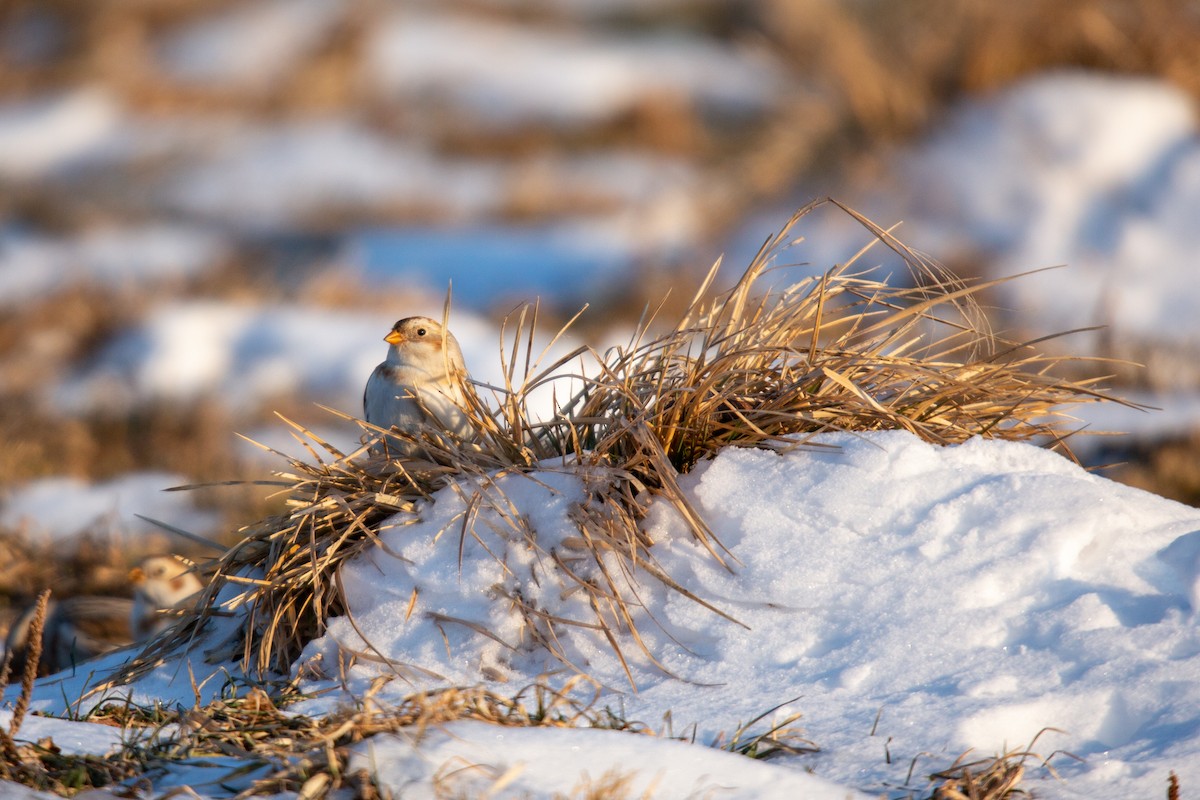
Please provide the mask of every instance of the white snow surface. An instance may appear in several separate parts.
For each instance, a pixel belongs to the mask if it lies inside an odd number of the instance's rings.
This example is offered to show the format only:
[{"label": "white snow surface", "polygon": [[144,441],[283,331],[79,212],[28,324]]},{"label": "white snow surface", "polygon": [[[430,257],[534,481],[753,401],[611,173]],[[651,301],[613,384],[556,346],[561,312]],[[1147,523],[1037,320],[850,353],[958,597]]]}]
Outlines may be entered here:
[{"label": "white snow surface", "polygon": [[192,23],[173,33],[161,46],[160,58],[168,76],[191,83],[225,85],[266,91],[287,77],[287,73],[298,68],[333,27],[342,11],[341,5],[333,0],[261,0],[239,6]]},{"label": "white snow surface", "polygon": [[393,11],[376,30],[369,43],[368,69],[380,93],[392,100],[423,103],[426,107],[456,114],[478,124],[498,128],[535,122],[577,125],[606,121],[640,103],[670,97],[706,109],[740,113],[768,110],[786,85],[782,70],[762,53],[739,50],[685,35],[622,36],[534,26],[409,7]]},{"label": "white snow surface", "polygon": [[[707,797],[742,799],[802,797],[808,800],[850,800],[867,797],[803,772],[777,769],[760,761],[675,741],[594,729],[501,728],[483,723],[465,721],[443,726],[424,737],[381,734],[362,743],[347,769],[374,769],[379,781],[414,800],[437,800],[452,786],[458,797],[579,797],[588,787],[601,788],[609,781],[628,779],[622,786],[630,797],[651,797],[661,800]],[[433,778],[449,764],[477,765],[442,777],[441,791],[433,788]],[[502,780],[503,794],[488,794]]]},{"label": "white snow surface", "polygon": [[[1188,786],[1200,781],[1200,511],[1090,474],[1056,454],[1025,444],[978,440],[940,448],[900,432],[824,435],[819,445],[783,453],[728,448],[680,479],[686,495],[723,545],[726,569],[691,537],[675,511],[655,500],[644,525],[658,568],[741,623],[728,622],[638,570],[636,624],[667,675],[621,635],[636,691],[601,635],[581,629],[560,628],[562,653],[604,687],[600,703],[659,729],[669,712],[672,730],[696,744],[655,743],[636,735],[581,731],[508,731],[461,723],[417,741],[401,736],[364,742],[359,764],[374,764],[395,791],[430,797],[432,776],[454,756],[489,764],[494,779],[509,772],[529,797],[547,797],[617,764],[660,786],[663,797],[681,797],[712,781],[739,797],[842,796],[824,784],[801,785],[806,772],[867,796],[924,789],[924,776],[972,748],[979,757],[1028,746],[1045,757],[1062,749],[1083,760],[1054,756],[1057,779],[1031,761],[1025,786],[1045,798],[1159,797],[1170,769]],[[511,693],[555,669],[550,681],[564,681],[571,670],[531,644],[503,593],[515,593],[553,614],[587,620],[587,603],[567,594],[550,554],[573,558],[571,509],[597,475],[546,464],[534,476],[504,476],[498,484],[536,535],[536,545],[505,522],[487,501],[479,504],[465,536],[459,534],[472,486],[448,487],[415,516],[394,516],[381,534],[381,547],[346,565],[342,574],[354,620],[333,618],[326,636],[311,643],[295,668],[337,675],[337,658],[366,648],[359,631],[392,666],[361,659],[347,670],[346,685],[309,678],[306,687],[330,692],[295,708],[302,713],[324,713],[357,696],[379,675],[393,677],[376,698],[386,705],[419,688],[481,683]],[[743,765],[703,749],[780,704],[759,729],[793,711],[820,752]],[[169,662],[131,689],[136,700],[192,703],[187,667]],[[62,713],[64,697],[77,697],[87,676],[44,680],[35,694],[34,709]],[[197,649],[189,660],[198,680],[214,670]],[[211,697],[223,679],[218,673],[203,689]],[[570,561],[587,576],[595,562]]]},{"label": "white snow surface", "polygon": [[1007,275],[1055,265],[1067,266],[1007,284],[1002,289],[1017,324],[1041,334],[1098,324],[1109,326],[1096,345],[1117,349],[1114,355],[1145,360],[1147,346],[1183,349],[1153,376],[1161,384],[1195,386],[1200,376],[1193,363],[1200,344],[1200,282],[1195,279],[1200,230],[1194,222],[1200,203],[1200,131],[1191,97],[1162,81],[1084,73],[1044,74],[965,104],[898,165],[901,188],[890,197],[872,201],[882,224],[904,218],[903,238],[946,259],[959,253],[984,262],[992,275]]},{"label": "white snow surface", "polygon": [[177,281],[195,276],[210,268],[227,254],[227,246],[216,232],[198,226],[160,223],[133,227],[106,227],[89,230],[70,238],[35,235],[17,230],[0,231],[0,306],[10,306],[51,295],[57,291],[92,286],[102,287],[109,292]]},{"label": "white snow surface", "polygon": [[0,524],[11,529],[24,529],[29,535],[68,539],[80,533],[93,532],[125,538],[144,536],[159,529],[135,515],[168,522],[176,527],[203,535],[214,530],[217,520],[215,514],[194,509],[189,492],[168,492],[164,490],[193,483],[187,477],[178,474],[157,472],[125,473],[108,481],[91,482],[69,477],[42,478],[18,485],[9,484],[0,495]]},{"label": "white snow surface", "polygon": [[100,89],[84,88],[61,94],[15,103],[0,105],[0,176],[11,179],[35,179],[75,166],[107,148],[118,135],[122,120],[120,106],[111,94]]}]

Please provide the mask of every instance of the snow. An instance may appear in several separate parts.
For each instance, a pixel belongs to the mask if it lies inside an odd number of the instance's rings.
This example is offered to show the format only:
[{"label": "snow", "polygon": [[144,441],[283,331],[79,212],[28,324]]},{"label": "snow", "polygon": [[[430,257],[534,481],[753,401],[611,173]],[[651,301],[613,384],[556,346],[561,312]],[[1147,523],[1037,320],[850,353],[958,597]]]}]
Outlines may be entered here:
[{"label": "snow", "polygon": [[[598,788],[625,777],[625,796],[666,799],[714,796],[734,799],[804,797],[813,800],[850,800],[864,796],[803,772],[786,772],[739,755],[703,749],[680,742],[595,729],[554,730],[533,728],[501,728],[478,722],[454,722],[423,736],[381,735],[362,743],[348,770],[372,769],[383,784],[394,788],[405,797],[423,800],[444,797],[446,788],[453,787],[458,796],[483,796],[498,783],[508,797],[577,797],[588,787]],[[474,769],[439,776],[451,764],[475,765]],[[434,786],[438,776],[441,790]]]},{"label": "snow", "polygon": [[[1173,768],[1185,779],[1200,765],[1200,738],[1176,739],[1199,719],[1200,635],[1193,620],[1200,512],[1092,475],[1054,454],[1023,444],[975,441],[957,447],[935,448],[903,433],[824,436],[837,449],[783,454],[729,449],[682,480],[692,500],[729,552],[733,570],[724,570],[684,533],[678,518],[661,504],[651,510],[647,525],[658,567],[751,628],[727,622],[641,574],[639,629],[651,652],[677,677],[665,676],[626,642],[637,694],[603,640],[575,628],[559,633],[567,658],[616,694],[631,719],[657,720],[669,711],[676,725],[695,723],[701,743],[790,698],[821,755],[796,759],[822,776],[870,793],[901,784],[914,756],[930,768],[946,765],[970,747],[983,755],[1029,744],[1046,727],[1034,749],[1046,755],[1062,748],[1087,761],[1054,761],[1065,782],[1037,781],[1045,797],[1148,796]],[[395,691],[500,676],[515,687],[563,665],[523,642],[521,621],[488,587],[504,587],[558,616],[588,619],[586,601],[567,597],[543,553],[569,548],[569,508],[583,496],[579,479],[548,471],[531,480],[513,475],[498,482],[537,533],[537,548],[528,546],[484,510],[465,541],[445,531],[465,511],[465,500],[445,489],[417,522],[397,517],[375,554],[342,572],[355,622],[338,619],[305,656],[336,664],[336,649],[364,650],[366,643],[397,663]],[[379,669],[358,664],[349,673],[364,684]],[[470,620],[497,638],[479,636],[452,619]],[[404,622],[413,588],[419,591],[418,609]],[[506,552],[508,570],[487,553]]]},{"label": "snow", "polygon": [[759,113],[771,107],[785,84],[781,70],[762,54],[745,52],[700,39],[680,35],[622,36],[545,28],[423,9],[406,8],[391,13],[375,31],[368,45],[368,70],[382,95],[395,102],[420,102],[464,116],[484,126],[500,128],[533,122],[574,125],[602,122],[634,107],[637,103],[669,97],[682,99],[700,108],[728,113]]},{"label": "snow", "polygon": [[202,535],[213,530],[216,524],[216,515],[194,509],[187,492],[169,493],[163,490],[192,483],[187,477],[177,474],[154,472],[127,473],[108,481],[92,482],[67,477],[45,478],[21,484],[9,484],[0,498],[0,525],[10,529],[23,529],[30,535],[67,539],[84,532],[100,530],[125,539],[159,530],[135,515],[140,514]]},{"label": "snow", "polygon": [[[681,479],[684,490],[727,551],[728,570],[715,562],[662,500],[652,503],[645,525],[657,567],[742,624],[721,618],[638,570],[636,621],[649,649],[672,675],[656,667],[622,634],[636,692],[603,637],[582,627],[559,630],[563,653],[602,687],[601,704],[653,725],[666,718],[695,744],[674,743],[614,732],[498,729],[462,722],[420,737],[379,737],[362,743],[356,764],[374,763],[388,786],[424,797],[457,759],[489,766],[481,782],[508,774],[530,797],[545,797],[616,768],[679,795],[715,783],[745,797],[837,796],[900,790],[915,759],[909,790],[919,791],[926,773],[947,766],[970,747],[978,757],[1027,746],[1044,756],[1066,750],[1051,761],[1060,779],[1030,761],[1026,786],[1045,798],[1157,796],[1172,769],[1186,786],[1200,780],[1200,632],[1195,624],[1200,580],[1200,511],[1090,474],[1056,454],[1026,444],[976,440],[941,448],[900,432],[823,435],[814,446],[785,452],[728,448]],[[485,499],[464,539],[458,533],[473,487],[447,487],[415,515],[397,515],[384,525],[379,548],[344,566],[342,576],[354,621],[333,618],[327,635],[311,643],[295,669],[335,671],[341,650],[363,650],[361,634],[392,666],[359,660],[346,670],[344,681],[305,679],[311,698],[293,710],[321,714],[362,695],[377,675],[393,679],[374,698],[385,706],[420,688],[481,683],[511,693],[554,670],[565,680],[564,664],[531,645],[504,593],[516,591],[551,614],[587,619],[587,602],[568,592],[548,553],[571,557],[571,508],[601,472],[578,473],[551,462],[532,476],[505,475],[483,493],[503,491],[536,538],[518,534]],[[805,735],[821,752],[757,763],[702,749],[781,703],[759,726],[799,711]],[[205,665],[201,647],[184,663],[166,663],[132,689],[134,700],[191,703],[190,673],[211,677],[201,695],[219,693],[227,665]],[[111,655],[89,675],[46,680],[35,693],[33,708],[53,713],[120,658]],[[405,613],[415,587],[419,597],[411,617]]]},{"label": "snow", "polygon": [[161,61],[169,77],[191,83],[234,86],[263,90],[277,84],[291,71],[299,67],[332,28],[340,11],[340,5],[330,0],[268,0],[246,4],[202,19],[174,32],[161,46]]},{"label": "snow", "polygon": [[57,95],[0,106],[0,176],[12,179],[34,179],[65,170],[106,145],[116,134],[121,122],[121,110],[114,98],[107,92],[97,89],[79,89]]},{"label": "snow", "polygon": [[957,252],[983,262],[991,276],[1006,275],[1058,264],[1069,265],[1002,286],[1004,304],[1017,324],[1039,334],[1098,324],[1109,326],[1102,338],[1095,334],[1092,347],[1109,347],[1109,355],[1145,360],[1156,347],[1179,350],[1153,369],[1151,379],[1161,386],[1195,386],[1200,375],[1193,365],[1200,342],[1200,284],[1194,278],[1194,254],[1200,245],[1194,211],[1200,204],[1200,133],[1191,97],[1161,81],[1083,73],[1040,75],[962,106],[928,139],[898,161],[897,174],[904,189],[872,205],[889,209],[882,221],[905,218],[904,237],[947,259]]},{"label": "snow", "polygon": [[93,286],[116,290],[166,283],[194,277],[213,267],[226,255],[227,246],[216,232],[201,227],[181,224],[152,223],[134,227],[103,227],[85,231],[75,237],[52,237],[11,229],[0,231],[0,306],[14,306],[65,289]]},{"label": "snow", "polygon": [[[107,88],[85,86],[53,94],[0,103],[0,177],[18,184],[67,187],[79,194],[94,196],[106,206],[116,206],[119,200],[129,201],[143,216],[149,208],[161,212],[157,198],[147,198],[150,189],[135,168],[149,164],[159,168],[146,173],[152,177],[166,164],[190,160],[212,148],[216,142],[239,135],[246,126],[228,117],[189,115],[172,118],[132,113],[122,98]],[[89,183],[90,179],[109,170],[109,182]]]},{"label": "snow", "polygon": [[321,210],[412,205],[417,208],[450,209],[458,213],[475,213],[499,203],[500,165],[483,162],[453,162],[438,158],[420,144],[390,140],[350,121],[337,119],[315,120],[260,127],[216,142],[212,154],[175,173],[161,191],[170,205],[198,216],[268,228],[305,219]]},{"label": "snow", "polygon": [[[53,738],[55,745],[66,755],[88,754],[103,754],[120,749],[123,739],[123,733],[120,728],[105,724],[28,715],[22,722],[20,730],[25,740],[36,741],[48,737]],[[11,709],[0,710],[0,721],[8,730],[12,720]],[[8,797],[9,786],[5,785],[5,796]]]}]

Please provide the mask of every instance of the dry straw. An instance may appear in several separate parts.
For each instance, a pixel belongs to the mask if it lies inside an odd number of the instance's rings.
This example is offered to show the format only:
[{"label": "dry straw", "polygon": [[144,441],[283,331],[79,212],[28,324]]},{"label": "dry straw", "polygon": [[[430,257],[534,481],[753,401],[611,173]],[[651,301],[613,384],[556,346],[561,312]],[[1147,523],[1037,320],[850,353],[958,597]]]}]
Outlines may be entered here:
[{"label": "dry straw", "polygon": [[[1044,728],[1036,734],[1026,748],[1011,750],[993,757],[969,760],[970,750],[959,756],[952,765],[929,775],[932,791],[925,800],[1008,800],[1013,797],[1030,795],[1019,786],[1026,775],[1026,764],[1031,760],[1051,778],[1058,779],[1059,775],[1050,762],[1057,756],[1082,761],[1077,755],[1064,751],[1056,751],[1044,758],[1031,750],[1045,732],[1063,733],[1056,728]],[[917,759],[915,757],[910,767],[909,780]]]},{"label": "dry straw", "polygon": [[[537,308],[525,308],[507,321],[502,337],[503,386],[475,387],[496,401],[489,407],[469,393],[477,435],[470,441],[453,440],[439,430],[392,434],[418,443],[423,456],[396,458],[371,453],[385,432],[360,421],[368,443],[346,454],[297,424],[293,426],[308,455],[277,475],[290,511],[244,529],[244,539],[210,565],[215,574],[194,617],[149,647],[113,680],[127,681],[188,643],[201,640],[213,659],[237,657],[251,673],[286,672],[306,642],[323,632],[328,617],[348,613],[339,583],[339,566],[365,549],[380,546],[377,528],[417,521],[417,505],[450,484],[471,509],[459,519],[461,541],[476,535],[470,524],[484,507],[506,522],[507,536],[537,545],[521,514],[496,487],[499,476],[545,469],[569,470],[584,482],[588,497],[571,513],[579,528],[576,558],[554,555],[563,585],[587,598],[591,617],[567,619],[522,600],[519,591],[495,597],[524,616],[529,646],[545,648],[575,672],[558,635],[569,625],[605,639],[634,682],[629,655],[657,665],[635,622],[637,582],[657,581],[734,622],[727,614],[664,572],[639,525],[652,498],[672,503],[711,557],[733,569],[736,563],[680,490],[676,477],[724,446],[749,446],[782,449],[804,446],[813,433],[904,429],[929,442],[949,445],[977,436],[1018,440],[1040,438],[1061,446],[1065,405],[1107,399],[1093,381],[1057,377],[1080,360],[1043,356],[1034,345],[1002,341],[987,328],[975,297],[994,283],[964,284],[895,240],[890,233],[831,200],[803,207],[762,249],[732,289],[714,294],[719,268],[714,265],[677,323],[665,326],[649,312],[628,344],[601,355],[582,347],[548,364],[534,345]],[[796,224],[824,204],[834,204],[906,263],[912,276],[894,286],[861,265],[866,249],[821,275],[775,290],[764,280],[792,243]],[[578,388],[553,419],[539,421],[528,411],[532,392],[561,384],[567,374]],[[243,620],[222,643],[194,636],[210,618],[224,613]],[[383,653],[363,652],[357,657],[388,663]],[[453,620],[487,635],[476,621]],[[410,614],[425,613],[414,594]]]}]

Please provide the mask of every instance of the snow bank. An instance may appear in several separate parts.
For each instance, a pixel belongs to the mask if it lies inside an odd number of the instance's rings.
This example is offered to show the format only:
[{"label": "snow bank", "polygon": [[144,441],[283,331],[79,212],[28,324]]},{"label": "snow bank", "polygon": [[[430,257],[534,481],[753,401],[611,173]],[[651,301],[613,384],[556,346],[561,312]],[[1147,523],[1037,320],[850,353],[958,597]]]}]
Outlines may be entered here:
[{"label": "snow bank", "polygon": [[1200,376],[1193,363],[1200,344],[1200,284],[1194,278],[1194,254],[1200,247],[1194,209],[1200,206],[1200,136],[1192,101],[1184,92],[1159,81],[1076,73],[1043,75],[965,105],[899,165],[902,201],[877,199],[876,208],[890,207],[879,220],[906,219],[905,238],[947,259],[957,252],[982,257],[992,275],[1005,275],[1055,265],[1068,266],[1007,284],[1001,289],[1017,323],[1039,334],[1099,324],[1109,327],[1093,341],[1120,356],[1146,360],[1146,351],[1171,350],[1153,370],[1152,379],[1167,385],[1195,385]]},{"label": "snow bank", "polygon": [[[1067,750],[1084,760],[1054,757],[1061,781],[1030,762],[1025,787],[1046,798],[1159,797],[1170,769],[1188,786],[1200,782],[1200,511],[1086,473],[1066,459],[1029,445],[975,440],[956,447],[936,447],[899,432],[821,436],[821,447],[781,453],[728,448],[682,479],[686,493],[728,550],[730,569],[722,568],[691,539],[672,510],[656,501],[644,526],[661,569],[747,626],[725,620],[640,575],[638,622],[653,652],[676,677],[667,676],[629,645],[636,694],[601,636],[567,630],[563,650],[605,688],[599,702],[656,728],[669,713],[673,731],[695,737],[694,746],[599,731],[514,730],[459,723],[420,738],[382,736],[362,743],[355,765],[372,765],[392,790],[426,797],[449,760],[461,757],[512,777],[535,798],[601,778],[611,765],[636,774],[637,787],[657,783],[666,796],[720,784],[738,797],[840,796],[855,790],[870,796],[897,789],[921,790],[925,773],[946,766],[970,747],[981,757],[1030,744],[1041,755]],[[332,619],[327,637],[311,642],[296,669],[338,675],[339,648],[364,649],[360,632],[395,669],[368,658],[348,667],[345,681],[308,679],[299,713],[323,714],[363,694],[376,675],[393,676],[374,701],[387,705],[419,688],[480,681],[512,693],[562,664],[524,642],[522,628],[499,594],[516,590],[550,613],[576,614],[580,600],[559,593],[550,554],[571,559],[571,507],[583,497],[583,478],[547,467],[536,475],[503,477],[501,486],[536,536],[534,547],[483,504],[464,539],[459,534],[467,501],[447,487],[416,518],[398,515],[382,531],[380,548],[345,566],[342,574],[354,620]],[[820,752],[755,764],[701,748],[782,703],[759,727],[794,712]],[[184,662],[163,664],[129,691],[135,702],[192,702],[192,674],[206,699],[220,693],[229,665],[206,664],[200,647]],[[35,692],[33,709],[55,713],[121,656],[113,654],[90,674],[46,679]],[[180,764],[159,787],[197,779]],[[809,781],[808,771],[843,788]],[[419,591],[411,617],[406,614],[414,587]],[[485,636],[454,620],[472,621]]]},{"label": "snow bank", "polygon": [[[502,728],[477,722],[457,722],[428,732],[425,736],[381,735],[360,744],[347,769],[373,770],[379,782],[414,800],[442,798],[451,786],[458,796],[485,797],[497,782],[503,780],[504,796],[537,798],[587,796],[586,788],[598,789],[621,780],[622,796],[670,800],[714,796],[731,800],[787,800],[800,797],[810,800],[854,800],[867,797],[814,776],[786,770],[739,755],[694,746],[686,743],[597,729]],[[449,764],[474,764],[476,768],[445,775],[442,766]]]},{"label": "snow bank", "polygon": [[[1085,758],[1082,764],[1055,759],[1064,782],[1033,776],[1038,791],[1052,797],[1153,796],[1174,768],[1188,785],[1200,779],[1200,719],[1200,644],[1191,597],[1200,547],[1200,512],[1088,474],[1063,458],[1028,445],[978,441],[940,449],[899,433],[824,436],[837,449],[788,453],[729,449],[683,479],[689,495],[730,553],[732,570],[724,570],[685,534],[678,518],[659,503],[646,524],[660,568],[750,627],[735,626],[642,575],[639,624],[651,650],[676,677],[665,676],[627,645],[639,692],[631,695],[622,668],[602,639],[569,629],[560,642],[573,662],[622,698],[623,711],[632,719],[657,720],[669,711],[677,728],[695,722],[699,741],[708,741],[782,702],[803,713],[807,735],[823,749],[821,755],[789,759],[796,766],[870,793],[901,784],[914,757],[920,770],[944,766],[969,747],[986,754],[1027,745],[1048,725],[1065,733],[1043,733],[1034,748],[1045,755],[1062,748]],[[332,664],[338,646],[362,651],[361,631],[376,651],[402,665],[418,665],[443,677],[397,666],[394,690],[498,678],[515,688],[562,664],[525,644],[519,619],[496,596],[516,589],[551,613],[579,616],[581,599],[558,595],[546,554],[569,552],[570,508],[582,495],[577,478],[545,473],[505,479],[502,487],[537,532],[538,549],[527,548],[485,509],[464,541],[454,521],[466,507],[450,488],[414,524],[400,516],[381,537],[385,547],[342,572],[356,624],[338,618],[306,654]],[[504,548],[512,569],[501,569],[484,549]],[[365,682],[379,668],[358,664],[350,673]],[[455,619],[476,623],[496,638],[482,637]],[[419,600],[411,618],[404,618],[414,588]]]}]

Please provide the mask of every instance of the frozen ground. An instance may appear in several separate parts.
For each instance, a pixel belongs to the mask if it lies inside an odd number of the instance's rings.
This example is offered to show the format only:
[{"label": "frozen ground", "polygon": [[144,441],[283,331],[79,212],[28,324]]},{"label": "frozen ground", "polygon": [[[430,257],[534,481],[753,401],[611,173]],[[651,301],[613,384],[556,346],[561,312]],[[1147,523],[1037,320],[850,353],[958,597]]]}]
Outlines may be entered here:
[{"label": "frozen ground", "polygon": [[[428,793],[428,776],[454,754],[480,759],[501,774],[519,762],[522,785],[538,798],[615,763],[664,780],[662,797],[683,797],[705,781],[678,783],[672,775],[697,775],[691,758],[705,758],[736,797],[793,797],[809,768],[817,777],[872,796],[900,790],[915,758],[915,776],[947,765],[969,747],[984,756],[1028,745],[1046,728],[1032,748],[1053,757],[1060,779],[1033,768],[1026,786],[1046,798],[1158,797],[1172,769],[1186,786],[1200,782],[1200,632],[1194,622],[1200,596],[1200,511],[1088,474],[1058,455],[1024,444],[975,441],[956,447],[933,447],[902,433],[824,436],[836,448],[787,452],[727,449],[683,479],[685,490],[729,552],[730,570],[716,564],[664,504],[652,508],[646,526],[661,569],[743,624],[729,623],[641,573],[637,619],[648,646],[674,676],[665,675],[623,639],[637,693],[601,635],[572,628],[561,639],[565,655],[604,686],[604,701],[655,727],[669,711],[674,729],[709,744],[777,704],[802,713],[805,734],[821,752],[724,770],[716,755],[698,756],[698,745],[656,745],[651,757],[627,760],[630,749],[651,753],[634,735],[550,731],[510,732],[463,724],[422,741],[396,737],[363,743],[379,763],[424,763],[423,771],[383,770],[390,787]],[[484,506],[461,552],[458,534],[437,536],[465,507],[453,490],[442,490],[416,523],[384,531],[383,548],[348,565],[343,574],[356,625],[334,618],[327,636],[312,643],[301,660],[311,667],[334,664],[340,648],[363,649],[359,631],[395,668],[360,663],[350,669],[346,690],[359,697],[376,674],[393,678],[379,699],[396,699],[415,688],[503,679],[495,688],[514,691],[562,664],[527,643],[509,604],[487,587],[517,590],[555,615],[587,617],[585,600],[560,594],[561,577],[545,554],[570,550],[568,510],[582,491],[578,478],[547,465],[536,481],[512,475],[500,485],[537,532],[536,551]],[[193,701],[186,669],[170,663],[132,689],[135,701]],[[84,676],[44,681],[33,706],[54,713],[83,688]],[[543,758],[546,749],[597,748],[596,762]],[[336,691],[297,708],[310,714],[331,710],[345,697]],[[401,623],[414,587],[420,598],[412,617]],[[486,637],[449,619],[466,619],[491,633]],[[813,783],[814,796],[843,796]],[[212,672],[197,655],[191,669]],[[404,668],[414,663],[442,677]],[[508,571],[489,552],[505,554]]]}]

